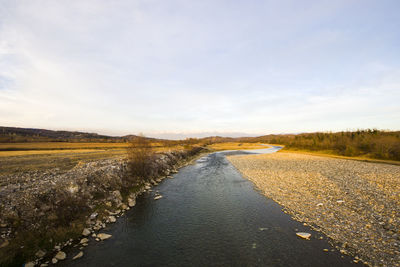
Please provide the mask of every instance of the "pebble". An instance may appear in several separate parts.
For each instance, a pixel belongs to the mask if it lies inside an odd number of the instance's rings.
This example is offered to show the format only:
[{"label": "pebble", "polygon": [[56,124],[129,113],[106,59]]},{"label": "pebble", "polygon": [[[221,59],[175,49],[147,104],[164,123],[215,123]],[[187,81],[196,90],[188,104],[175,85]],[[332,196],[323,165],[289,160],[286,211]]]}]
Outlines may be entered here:
[{"label": "pebble", "polygon": [[24,267],[34,267],[35,265],[35,263],[33,262],[27,262],[29,263],[25,263]]},{"label": "pebble", "polygon": [[162,199],[161,198],[163,197],[160,195],[156,196],[155,195],[154,200]]}]

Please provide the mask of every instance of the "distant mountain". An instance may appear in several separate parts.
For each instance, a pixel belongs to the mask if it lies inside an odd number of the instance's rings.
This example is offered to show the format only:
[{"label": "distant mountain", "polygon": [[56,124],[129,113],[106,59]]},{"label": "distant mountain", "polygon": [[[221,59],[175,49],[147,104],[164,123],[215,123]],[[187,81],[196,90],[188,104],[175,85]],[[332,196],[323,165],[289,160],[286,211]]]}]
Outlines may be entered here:
[{"label": "distant mountain", "polygon": [[118,137],[113,136],[101,135],[94,133],[90,133],[74,131],[57,131],[42,129],[28,128],[8,127],[4,127],[0,126],[0,142],[56,142],[126,142],[138,136],[134,135],[130,135]]}]

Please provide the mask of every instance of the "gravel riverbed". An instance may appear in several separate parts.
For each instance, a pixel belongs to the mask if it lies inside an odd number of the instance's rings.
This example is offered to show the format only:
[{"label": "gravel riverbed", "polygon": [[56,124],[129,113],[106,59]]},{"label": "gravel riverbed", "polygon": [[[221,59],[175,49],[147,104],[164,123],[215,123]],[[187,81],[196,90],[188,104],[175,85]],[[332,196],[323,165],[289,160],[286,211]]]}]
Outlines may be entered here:
[{"label": "gravel riverbed", "polygon": [[244,176],[250,180],[267,196],[280,204],[297,220],[307,223],[317,230],[321,231],[334,240],[339,249],[342,253],[354,255],[356,261],[361,260],[365,263],[372,266],[400,266],[400,166],[324,157],[292,153],[279,152],[274,154],[229,156],[228,158],[232,163]]}]

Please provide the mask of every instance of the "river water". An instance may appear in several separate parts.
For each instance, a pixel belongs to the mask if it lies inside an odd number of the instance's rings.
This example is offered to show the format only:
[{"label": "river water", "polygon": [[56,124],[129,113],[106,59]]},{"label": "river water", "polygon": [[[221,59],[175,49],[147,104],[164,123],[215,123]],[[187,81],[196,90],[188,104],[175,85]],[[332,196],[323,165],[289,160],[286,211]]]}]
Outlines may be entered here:
[{"label": "river water", "polygon": [[[281,206],[257,192],[252,183],[241,176],[224,156],[238,151],[210,154],[197,160],[195,164],[184,167],[171,179],[166,179],[151,192],[145,193],[137,199],[137,205],[115,223],[102,231],[113,235],[111,239],[101,242],[92,241],[84,251],[84,257],[75,261],[68,260],[61,263],[60,266],[350,266],[354,266],[350,257],[342,255],[330,246],[326,237],[291,219],[291,217],[283,212]],[[298,231],[312,233],[311,240],[301,239],[295,235]],[[164,197],[159,200],[153,200],[156,191]],[[275,147],[271,149],[259,152],[273,152],[280,149]],[[326,247],[330,252],[323,252]]]}]

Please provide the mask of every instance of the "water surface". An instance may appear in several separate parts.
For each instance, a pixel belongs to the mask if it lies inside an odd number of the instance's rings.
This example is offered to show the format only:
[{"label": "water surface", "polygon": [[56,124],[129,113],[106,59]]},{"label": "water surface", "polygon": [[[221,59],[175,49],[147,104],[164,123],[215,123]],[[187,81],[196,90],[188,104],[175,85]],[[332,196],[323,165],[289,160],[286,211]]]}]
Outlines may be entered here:
[{"label": "water surface", "polygon": [[[151,192],[145,194],[138,198],[137,205],[115,224],[109,226],[103,231],[113,235],[111,239],[103,242],[91,241],[89,246],[85,249],[83,258],[76,261],[66,261],[61,265],[68,266],[350,266],[352,259],[333,250],[324,236],[293,220],[283,212],[278,204],[257,192],[250,181],[244,179],[225,157],[224,153],[214,153],[198,159],[196,164],[182,168],[172,179],[166,179]],[[296,236],[296,231],[304,231],[312,233],[312,240],[303,240]],[[154,200],[155,190],[164,196],[161,200]],[[330,252],[324,252],[323,248],[328,248]],[[324,239],[320,240],[321,235]]]}]

